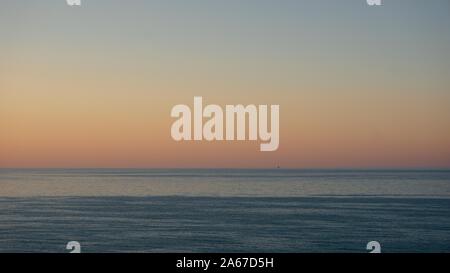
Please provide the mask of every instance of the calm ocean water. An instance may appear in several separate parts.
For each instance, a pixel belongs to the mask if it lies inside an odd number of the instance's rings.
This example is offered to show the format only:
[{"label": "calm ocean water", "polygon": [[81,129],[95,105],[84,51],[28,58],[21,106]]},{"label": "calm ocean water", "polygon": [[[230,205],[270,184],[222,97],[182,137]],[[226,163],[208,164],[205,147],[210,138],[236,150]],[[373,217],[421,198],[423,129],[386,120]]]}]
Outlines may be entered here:
[{"label": "calm ocean water", "polygon": [[67,169],[25,170],[1,169],[0,174],[0,252],[67,252],[65,246],[68,241],[80,241],[83,252],[366,252],[367,241],[380,241],[383,252],[450,252],[450,170],[410,170],[406,171],[380,170],[209,170]]}]

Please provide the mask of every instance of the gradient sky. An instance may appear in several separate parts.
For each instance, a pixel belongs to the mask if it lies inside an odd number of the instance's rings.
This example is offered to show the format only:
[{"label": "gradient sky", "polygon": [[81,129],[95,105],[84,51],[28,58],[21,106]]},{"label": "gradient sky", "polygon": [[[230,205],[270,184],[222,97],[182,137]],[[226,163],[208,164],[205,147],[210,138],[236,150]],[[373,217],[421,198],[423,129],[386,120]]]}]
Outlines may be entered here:
[{"label": "gradient sky", "polygon": [[[369,168],[412,168],[417,167],[450,168],[450,0],[384,0],[383,7],[368,7],[364,0],[328,1],[272,0],[180,1],[143,1],[82,0],[83,7],[68,7],[64,0],[41,1],[1,0],[0,12],[0,167],[263,167],[322,168],[348,167]],[[275,152],[259,152],[259,142],[174,142],[170,135],[171,119],[170,110],[176,104],[192,104],[195,95],[204,97],[204,104],[280,104],[280,148]]]}]

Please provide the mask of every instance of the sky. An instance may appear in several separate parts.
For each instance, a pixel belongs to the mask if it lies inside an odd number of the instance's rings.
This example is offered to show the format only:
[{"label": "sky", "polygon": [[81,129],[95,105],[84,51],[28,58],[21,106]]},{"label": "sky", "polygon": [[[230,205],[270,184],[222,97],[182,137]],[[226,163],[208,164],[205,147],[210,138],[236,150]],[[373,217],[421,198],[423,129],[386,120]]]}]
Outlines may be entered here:
[{"label": "sky", "polygon": [[[82,7],[68,7],[64,0],[27,1],[23,0],[1,0],[0,8],[0,168],[87,168],[108,167],[155,168],[268,168],[279,166],[286,168],[450,168],[450,0],[420,1],[385,0],[382,7],[369,7],[364,0],[270,1],[266,0],[220,1],[202,0],[154,1],[82,0]],[[178,104],[193,105],[193,96],[202,96],[205,104],[256,104],[280,105],[280,146],[276,152],[261,152],[257,141],[228,142],[176,142],[171,138],[170,129],[175,119],[170,117],[171,108]]]}]

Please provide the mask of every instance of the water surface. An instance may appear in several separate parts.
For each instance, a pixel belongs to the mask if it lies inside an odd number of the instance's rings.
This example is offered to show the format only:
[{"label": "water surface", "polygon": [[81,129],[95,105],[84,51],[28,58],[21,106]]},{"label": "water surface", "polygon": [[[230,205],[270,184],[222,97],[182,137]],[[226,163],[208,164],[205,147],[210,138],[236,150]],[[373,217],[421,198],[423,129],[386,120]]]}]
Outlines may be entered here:
[{"label": "water surface", "polygon": [[443,170],[394,171],[390,170],[240,170],[125,170],[119,169],[97,170],[20,170],[2,169],[0,173],[0,252],[66,252],[65,245],[70,240],[80,241],[84,252],[364,252],[367,241],[378,240],[384,252],[450,252],[450,172]]}]

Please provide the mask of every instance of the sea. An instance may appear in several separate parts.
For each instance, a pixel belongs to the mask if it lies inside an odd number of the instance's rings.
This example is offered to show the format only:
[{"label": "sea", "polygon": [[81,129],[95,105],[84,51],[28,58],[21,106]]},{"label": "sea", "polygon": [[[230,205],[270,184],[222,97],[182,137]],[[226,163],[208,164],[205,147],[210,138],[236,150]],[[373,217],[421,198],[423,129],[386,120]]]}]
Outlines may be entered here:
[{"label": "sea", "polygon": [[311,253],[347,252],[366,253],[368,242],[375,241],[380,244],[381,252],[450,252],[450,170],[361,170],[247,169],[0,169],[0,252],[36,252],[67,253],[67,242],[74,241],[79,242],[81,252],[145,252],[216,253],[220,252],[241,253]]}]

